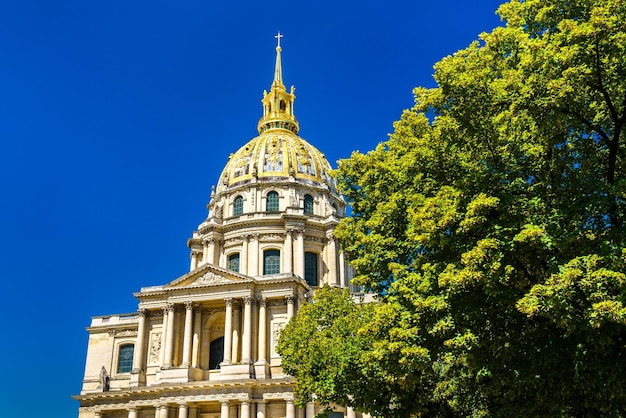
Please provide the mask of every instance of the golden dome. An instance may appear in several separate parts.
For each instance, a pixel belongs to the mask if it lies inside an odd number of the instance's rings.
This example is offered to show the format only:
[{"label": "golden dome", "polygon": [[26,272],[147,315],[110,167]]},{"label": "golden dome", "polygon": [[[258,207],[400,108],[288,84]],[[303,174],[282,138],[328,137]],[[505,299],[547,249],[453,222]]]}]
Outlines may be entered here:
[{"label": "golden dome", "polygon": [[258,181],[274,181],[292,178],[297,181],[315,186],[327,185],[332,191],[336,191],[335,181],[330,175],[331,166],[323,154],[308,142],[289,131],[270,130],[254,138],[232,155],[221,174],[217,189],[217,193],[225,188],[247,183],[254,179]]},{"label": "golden dome", "polygon": [[332,192],[337,193],[335,180],[330,175],[331,166],[319,150],[297,135],[300,127],[294,114],[295,88],[291,86],[290,93],[285,87],[282,78],[281,51],[280,40],[282,36],[280,32],[276,37],[278,41],[274,78],[269,93],[264,91],[262,100],[263,114],[258,123],[257,128],[260,135],[254,138],[230,156],[229,160],[221,174],[217,188],[218,193],[226,188],[255,181],[293,180],[315,186],[328,186]]}]

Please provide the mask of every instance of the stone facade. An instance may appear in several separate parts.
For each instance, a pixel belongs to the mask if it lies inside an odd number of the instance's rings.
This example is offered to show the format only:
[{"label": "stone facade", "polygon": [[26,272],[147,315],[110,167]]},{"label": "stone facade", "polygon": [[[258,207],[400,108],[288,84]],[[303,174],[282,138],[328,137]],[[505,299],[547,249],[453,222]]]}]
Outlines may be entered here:
[{"label": "stone facade", "polygon": [[[263,95],[263,116],[258,124],[259,136],[254,138],[232,155],[211,195],[208,217],[201,223],[188,241],[191,262],[189,272],[165,285],[142,288],[136,295],[139,302],[137,313],[94,317],[91,322],[82,392],[74,398],[80,401],[79,418],[173,418],[313,417],[316,411],[314,403],[298,410],[294,403],[293,378],[284,374],[275,348],[282,328],[319,286],[326,284],[347,288],[351,275],[333,235],[334,228],[345,214],[346,205],[330,175],[330,164],[317,149],[298,136],[299,125],[293,113],[294,89],[287,91],[282,81],[281,48],[277,47],[275,75],[270,92]],[[361,415],[351,410],[338,409],[338,414],[356,418]]]}]

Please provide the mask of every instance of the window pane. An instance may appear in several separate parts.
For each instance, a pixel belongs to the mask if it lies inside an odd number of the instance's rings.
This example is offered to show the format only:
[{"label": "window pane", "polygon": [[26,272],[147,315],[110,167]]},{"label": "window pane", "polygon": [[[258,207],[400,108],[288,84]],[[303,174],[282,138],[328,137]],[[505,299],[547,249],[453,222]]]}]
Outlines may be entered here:
[{"label": "window pane", "polygon": [[237,254],[233,254],[228,257],[228,269],[232,271],[239,272],[240,258],[239,253],[235,253]]},{"label": "window pane", "polygon": [[279,197],[277,192],[269,192],[267,196],[266,211],[269,212],[278,212],[279,210]]},{"label": "window pane", "polygon": [[311,286],[318,286],[317,259],[317,254],[309,252],[305,252],[305,279],[307,283]]},{"label": "window pane", "polygon": [[266,275],[272,274],[276,274],[280,273],[280,254],[279,250],[266,250],[264,253],[264,263],[263,274]]},{"label": "window pane", "polygon": [[304,214],[307,215],[312,215],[313,213],[313,198],[309,195],[305,195],[304,200]]},{"label": "window pane", "polygon": [[233,216],[241,215],[243,212],[243,198],[240,196],[239,196],[235,199],[234,204]]},{"label": "window pane", "polygon": [[134,345],[125,345],[120,348],[119,354],[118,369],[118,373],[127,373],[131,372],[132,366],[134,349]]}]

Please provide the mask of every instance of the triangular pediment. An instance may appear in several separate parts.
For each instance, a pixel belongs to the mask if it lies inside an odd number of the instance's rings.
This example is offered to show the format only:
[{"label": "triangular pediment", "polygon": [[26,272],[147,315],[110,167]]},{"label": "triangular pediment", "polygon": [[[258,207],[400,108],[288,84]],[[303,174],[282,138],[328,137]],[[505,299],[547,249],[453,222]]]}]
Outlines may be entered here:
[{"label": "triangular pediment", "polygon": [[208,286],[243,283],[254,280],[253,278],[228,270],[210,264],[206,264],[188,273],[165,285],[164,288],[167,289]]}]

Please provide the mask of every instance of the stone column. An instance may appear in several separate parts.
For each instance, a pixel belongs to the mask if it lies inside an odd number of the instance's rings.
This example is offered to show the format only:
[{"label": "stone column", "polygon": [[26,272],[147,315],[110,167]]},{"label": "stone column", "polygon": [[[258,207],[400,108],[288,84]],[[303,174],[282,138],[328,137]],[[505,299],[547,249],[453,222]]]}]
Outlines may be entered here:
[{"label": "stone column", "polygon": [[232,350],[231,359],[233,363],[237,363],[240,361],[239,352],[239,348],[241,328],[241,305],[239,301],[234,301],[233,323],[232,342]]},{"label": "stone column", "polygon": [[164,368],[170,368],[172,365],[173,360],[172,360],[174,340],[174,333],[175,305],[171,303],[167,305],[168,312],[167,325],[166,337],[165,352]]},{"label": "stone column", "polygon": [[204,241],[205,243],[205,254],[203,260],[204,260],[203,264],[215,264],[215,241],[213,238],[209,238]]},{"label": "stone column", "polygon": [[293,250],[292,229],[287,229],[284,246],[284,254],[283,273],[293,273]]},{"label": "stone column", "polygon": [[200,364],[200,355],[201,351],[200,347],[202,334],[202,309],[198,307],[195,311],[195,315],[193,327],[192,347],[191,362],[191,367],[195,368],[199,368]]},{"label": "stone column", "polygon": [[286,400],[286,418],[295,418],[295,413],[296,413],[295,409],[295,405],[293,400]]},{"label": "stone column", "polygon": [[196,250],[192,250],[190,254],[190,271],[191,271],[195,270],[198,266],[198,257],[200,254],[200,252]]},{"label": "stone column", "polygon": [[259,233],[251,235],[250,249],[248,257],[249,258],[248,265],[249,276],[259,276],[259,262],[260,258],[259,251]]},{"label": "stone column", "polygon": [[290,320],[294,315],[295,309],[294,311],[294,306],[295,296],[287,296],[285,297],[287,304],[287,320]]},{"label": "stone column", "polygon": [[159,418],[168,418],[169,416],[169,406],[167,405],[161,405],[159,409],[160,409]]},{"label": "stone column", "polygon": [[252,303],[253,299],[250,297],[243,297],[244,311],[243,331],[242,340],[242,357],[241,362],[247,364],[251,364],[251,354],[252,320]]},{"label": "stone column", "polygon": [[308,402],[306,406],[306,418],[314,418],[315,414],[315,406],[314,402]]},{"label": "stone column", "polygon": [[220,418],[230,418],[230,413],[229,402],[228,400],[225,400],[221,401],[221,413]]},{"label": "stone column", "polygon": [[193,311],[193,303],[188,300],[185,304],[185,314],[184,331],[183,342],[182,365],[184,367],[190,367],[191,350],[192,340]]},{"label": "stone column", "polygon": [[258,336],[258,362],[267,362],[267,328],[266,307],[267,299],[262,297],[259,301],[259,313]]},{"label": "stone column", "polygon": [[137,418],[138,416],[137,408],[135,407],[129,407],[128,410],[128,418]]},{"label": "stone column", "polygon": [[133,364],[132,373],[140,373],[143,369],[143,362],[145,350],[145,328],[146,316],[147,312],[146,309],[140,309],[138,314],[139,316],[138,332],[137,337],[137,343],[134,352]]},{"label": "stone column", "polygon": [[250,405],[249,401],[242,401],[241,404],[241,413],[240,418],[251,418],[250,415]]},{"label": "stone column", "polygon": [[302,278],[305,276],[304,271],[304,230],[297,230],[296,244],[294,250],[294,256],[293,254],[294,262],[294,273],[298,276]]},{"label": "stone column", "polygon": [[345,264],[345,256],[343,250],[339,255],[339,274],[340,282],[341,286],[346,287],[348,287],[349,284],[346,277]]},{"label": "stone column", "polygon": [[178,418],[188,418],[188,413],[187,406],[185,403],[181,403],[179,406]]},{"label": "stone column", "polygon": [[165,351],[167,335],[167,329],[169,313],[169,305],[165,305],[167,306],[162,307],[163,315],[162,329],[161,336],[161,345],[159,355],[159,362],[161,367],[163,367],[165,363]]},{"label": "stone column", "polygon": [[198,409],[197,405],[189,405],[188,410],[188,418],[198,418]]},{"label": "stone column", "polygon": [[334,236],[330,233],[328,237],[327,251],[328,259],[328,281],[329,285],[335,287],[339,286],[338,280],[337,267],[337,251],[336,240]]},{"label": "stone column", "polygon": [[[224,345],[224,357],[222,363],[226,365],[230,365],[232,361],[231,353],[232,345],[232,331],[233,327],[232,320],[232,305],[233,301],[232,298],[226,298],[225,301],[226,308],[225,317]],[[222,411],[224,407],[222,403]]]},{"label": "stone column", "polygon": [[242,239],[242,249],[240,259],[240,273],[247,275],[248,275],[248,236],[243,236]]},{"label": "stone column", "polygon": [[256,418],[266,418],[266,401],[258,401],[257,404]]}]

